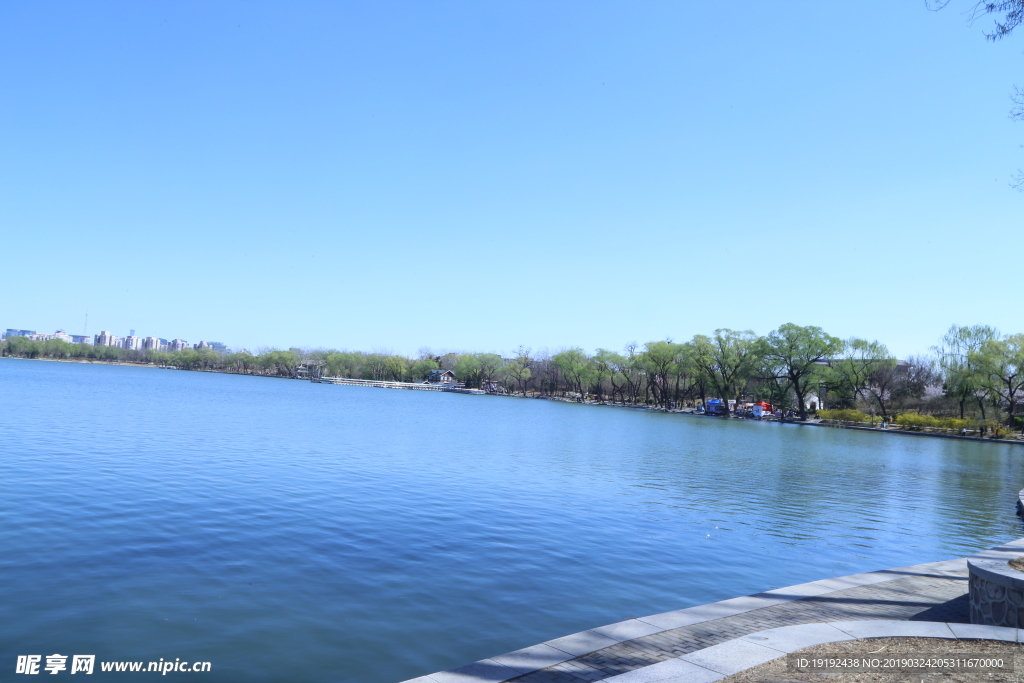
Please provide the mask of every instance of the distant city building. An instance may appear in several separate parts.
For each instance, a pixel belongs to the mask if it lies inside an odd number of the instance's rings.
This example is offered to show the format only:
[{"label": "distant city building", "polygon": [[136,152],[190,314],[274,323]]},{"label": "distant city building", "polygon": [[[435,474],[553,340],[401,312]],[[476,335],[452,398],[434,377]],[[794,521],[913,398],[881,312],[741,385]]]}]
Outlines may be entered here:
[{"label": "distant city building", "polygon": [[8,327],[0,339],[5,339],[15,337],[24,337],[31,340],[37,341],[60,340],[69,343],[81,343],[92,344],[93,340],[92,337],[85,335],[72,335],[61,329],[52,334],[39,333],[35,331],[10,328]]},{"label": "distant city building", "polygon": [[119,338],[108,331],[102,331],[94,337],[94,346],[118,346]]},{"label": "distant city building", "polygon": [[208,349],[223,353],[227,352],[227,346],[220,342],[201,341],[192,348],[186,340],[180,338],[169,340],[153,336],[144,338],[136,335],[134,329],[130,330],[131,334],[125,337],[120,337],[106,330],[92,336],[71,334],[61,329],[52,334],[39,333],[33,330],[7,328],[0,338],[23,337],[30,340],[38,341],[59,340],[74,344],[86,344],[98,346],[107,346],[129,350],[162,352],[187,350],[191,348],[200,349]]}]

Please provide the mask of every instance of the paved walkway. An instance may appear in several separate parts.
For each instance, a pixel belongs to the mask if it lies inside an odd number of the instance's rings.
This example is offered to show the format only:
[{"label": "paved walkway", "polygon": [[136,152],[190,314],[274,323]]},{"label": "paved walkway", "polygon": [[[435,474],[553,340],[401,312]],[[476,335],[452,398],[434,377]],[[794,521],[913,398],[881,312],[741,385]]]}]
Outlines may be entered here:
[{"label": "paved walkway", "polygon": [[[630,620],[588,630],[442,672],[422,676],[407,683],[587,683],[624,675],[625,679],[647,680],[648,675],[637,670],[653,667],[649,672],[679,666],[683,656],[701,658],[699,651],[729,650],[731,642],[750,647],[751,634],[809,624],[877,622],[879,626],[918,621],[918,629],[940,622],[950,628],[969,623],[967,558],[958,559],[821,580],[766,592]],[[1024,555],[1024,538],[972,555],[973,559],[1007,560]]]},{"label": "paved walkway", "polygon": [[909,620],[968,623],[967,572],[965,562],[963,568],[915,574],[887,581],[794,600],[631,639],[555,665],[511,679],[517,683],[576,683],[596,681],[671,659],[756,632],[783,626],[811,623],[864,620]]},{"label": "paved walkway", "polygon": [[[600,627],[449,670],[423,676],[406,683],[587,683],[617,676],[765,630],[794,625],[867,620],[886,620],[969,623],[967,558],[946,561],[827,579]],[[1008,545],[982,554],[1009,552]],[[1013,543],[1019,556],[1024,540]]]}]

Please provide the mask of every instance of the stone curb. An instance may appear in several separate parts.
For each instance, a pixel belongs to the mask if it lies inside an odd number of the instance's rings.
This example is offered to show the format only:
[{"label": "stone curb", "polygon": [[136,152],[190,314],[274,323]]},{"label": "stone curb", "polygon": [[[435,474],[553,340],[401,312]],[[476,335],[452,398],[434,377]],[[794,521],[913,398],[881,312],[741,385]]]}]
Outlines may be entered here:
[{"label": "stone curb", "polygon": [[1019,643],[1024,635],[1020,629],[955,623],[872,620],[806,624],[776,628],[751,634],[670,660],[604,679],[600,683],[709,683],[773,660],[810,646],[867,638],[898,637],[923,637],[956,640],[996,640]]},{"label": "stone curb", "polygon": [[[587,630],[448,670],[410,679],[401,683],[500,683],[629,640],[686,626],[752,611],[774,605],[911,576],[942,576],[961,573],[968,567],[966,557],[935,562],[824,579],[721,601],[629,620]],[[1024,547],[1024,538],[977,554],[971,558],[1002,552],[1020,552]],[[653,665],[629,674],[645,671],[657,665]],[[715,647],[727,646],[733,641]]]}]

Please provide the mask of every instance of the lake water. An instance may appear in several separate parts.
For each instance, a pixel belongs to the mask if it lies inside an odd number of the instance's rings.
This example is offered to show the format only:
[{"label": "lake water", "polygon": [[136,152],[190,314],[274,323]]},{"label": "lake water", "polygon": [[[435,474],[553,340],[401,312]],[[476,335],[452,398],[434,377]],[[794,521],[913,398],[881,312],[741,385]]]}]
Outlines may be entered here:
[{"label": "lake water", "polygon": [[[1022,534],[1012,506],[1024,480],[1024,447],[703,418],[545,401],[311,384],[307,382],[142,368],[0,359],[0,670],[12,675],[17,654],[95,654],[98,661],[170,659],[212,662],[211,674],[168,674],[168,678],[211,681],[329,681],[391,683],[612,622],[826,577],[963,556]],[[128,674],[97,674],[91,680],[135,680]]]}]

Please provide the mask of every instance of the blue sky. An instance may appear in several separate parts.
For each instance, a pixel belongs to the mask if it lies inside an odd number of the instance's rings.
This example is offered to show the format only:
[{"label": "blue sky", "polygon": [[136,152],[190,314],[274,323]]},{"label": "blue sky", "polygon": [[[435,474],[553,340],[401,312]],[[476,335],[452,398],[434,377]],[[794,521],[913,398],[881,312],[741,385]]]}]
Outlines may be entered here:
[{"label": "blue sky", "polygon": [[1020,37],[986,43],[987,18],[969,25],[966,0],[932,13],[919,1],[818,2],[431,2],[5,3],[0,26],[0,250],[5,274],[0,326],[81,333],[87,311],[90,331],[220,340],[234,347],[296,346],[415,352],[420,348],[508,352],[518,346],[608,348],[669,337],[679,341],[723,326],[765,333],[784,322],[819,325],[835,335],[878,338],[900,355],[926,351],[951,324],[988,323],[1008,332],[1021,332],[1019,280],[1021,195],[1008,185],[1024,162],[1024,124],[1009,121],[1010,95],[1024,65]]}]

